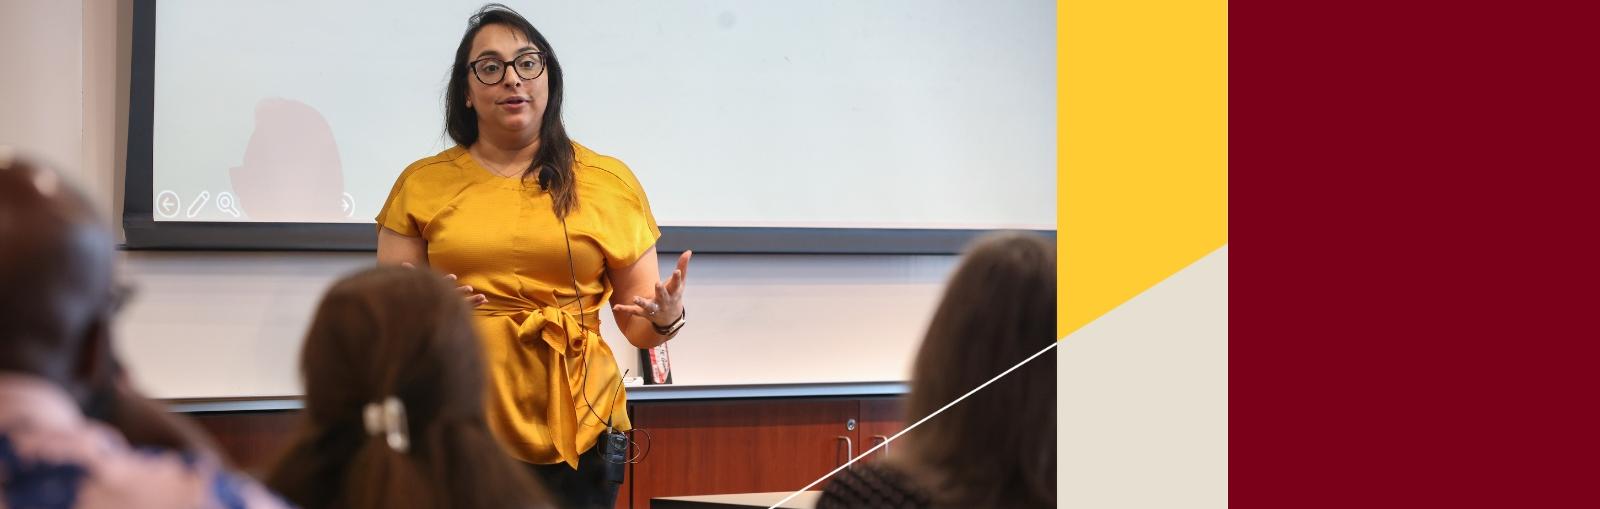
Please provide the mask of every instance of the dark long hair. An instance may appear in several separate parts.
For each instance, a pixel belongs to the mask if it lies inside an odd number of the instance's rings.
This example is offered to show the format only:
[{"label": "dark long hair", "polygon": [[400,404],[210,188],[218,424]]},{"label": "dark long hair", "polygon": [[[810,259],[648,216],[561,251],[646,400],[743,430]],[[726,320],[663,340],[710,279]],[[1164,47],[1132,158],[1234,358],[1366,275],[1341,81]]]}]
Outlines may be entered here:
[{"label": "dark long hair", "polygon": [[[365,270],[338,281],[322,300],[302,348],[301,367],[305,385],[305,420],[291,445],[266,479],[269,487],[305,509],[340,508],[483,508],[549,506],[549,498],[524,468],[507,456],[490,433],[484,416],[485,364],[462,297],[438,275],[427,270],[390,267]],[[403,402],[410,444],[403,451],[390,447],[383,434],[369,434],[364,423],[364,408],[392,396]]]},{"label": "dark long hair", "polygon": [[[985,236],[972,245],[951,280],[933,318],[915,362],[907,410],[908,423],[916,422],[1055,341],[1055,246],[1037,235],[1007,232]],[[974,507],[1055,507],[1056,354],[1046,353],[907,433],[911,458],[903,460],[909,471],[918,471],[939,505]]]},{"label": "dark long hair", "polygon": [[545,72],[548,76],[548,101],[540,124],[539,147],[529,168],[524,171],[523,176],[535,175],[541,187],[551,194],[555,215],[563,218],[577,207],[574,170],[575,153],[562,121],[562,109],[564,84],[562,67],[551,45],[533,25],[514,10],[502,4],[492,3],[484,6],[468,19],[468,25],[456,52],[449,79],[445,99],[446,133],[460,146],[469,147],[479,140],[478,117],[474,110],[465,106],[471,71],[468,65],[472,41],[485,25],[500,24],[519,30],[543,55]]}]

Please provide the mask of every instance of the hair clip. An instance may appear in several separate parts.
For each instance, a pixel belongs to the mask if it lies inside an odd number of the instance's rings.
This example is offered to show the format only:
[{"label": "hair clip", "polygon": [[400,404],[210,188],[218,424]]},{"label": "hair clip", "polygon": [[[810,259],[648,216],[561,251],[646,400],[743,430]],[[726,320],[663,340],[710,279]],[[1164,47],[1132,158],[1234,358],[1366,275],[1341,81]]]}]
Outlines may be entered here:
[{"label": "hair clip", "polygon": [[402,453],[408,450],[409,441],[405,410],[401,401],[396,396],[389,396],[381,403],[368,403],[364,409],[364,422],[366,431],[370,435],[384,434],[387,445],[392,449]]}]

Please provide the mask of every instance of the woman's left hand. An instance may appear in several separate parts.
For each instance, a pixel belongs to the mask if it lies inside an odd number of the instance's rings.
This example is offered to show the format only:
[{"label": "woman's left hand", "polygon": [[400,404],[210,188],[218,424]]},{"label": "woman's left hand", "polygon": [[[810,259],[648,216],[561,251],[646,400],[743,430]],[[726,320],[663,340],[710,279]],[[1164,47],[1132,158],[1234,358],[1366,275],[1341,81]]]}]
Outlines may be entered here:
[{"label": "woman's left hand", "polygon": [[665,283],[657,282],[655,286],[655,298],[651,299],[640,296],[635,297],[632,304],[616,304],[613,308],[614,312],[627,313],[644,318],[660,328],[673,324],[682,316],[684,308],[683,300],[687,268],[693,251],[685,251],[680,256],[676,265],[676,269]]}]

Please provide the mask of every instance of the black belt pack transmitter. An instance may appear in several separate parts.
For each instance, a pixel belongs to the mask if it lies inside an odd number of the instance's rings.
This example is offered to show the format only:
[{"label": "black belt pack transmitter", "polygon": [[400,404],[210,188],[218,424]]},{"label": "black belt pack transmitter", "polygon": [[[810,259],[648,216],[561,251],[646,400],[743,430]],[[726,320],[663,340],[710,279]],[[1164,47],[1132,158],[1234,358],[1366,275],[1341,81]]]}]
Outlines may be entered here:
[{"label": "black belt pack transmitter", "polygon": [[601,451],[601,457],[605,464],[605,477],[607,481],[621,483],[624,479],[625,468],[628,462],[628,449],[629,441],[625,434],[609,428],[599,436]]}]

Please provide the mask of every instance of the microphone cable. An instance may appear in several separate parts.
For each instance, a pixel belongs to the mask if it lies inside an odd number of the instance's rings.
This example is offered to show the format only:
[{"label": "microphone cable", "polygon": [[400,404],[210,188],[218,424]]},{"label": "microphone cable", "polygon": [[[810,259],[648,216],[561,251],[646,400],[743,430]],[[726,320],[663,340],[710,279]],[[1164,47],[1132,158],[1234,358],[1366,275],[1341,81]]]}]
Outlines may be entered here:
[{"label": "microphone cable", "polygon": [[[570,241],[570,235],[564,218],[559,218],[562,226],[570,277],[574,294],[573,299],[579,312],[579,327],[586,336],[589,331],[586,322],[587,314],[584,310],[575,269],[575,264]],[[601,418],[594,410],[592,401],[587,397],[587,384],[592,345],[586,345],[583,353],[582,380],[580,384],[580,392],[589,413],[606,426],[606,433],[614,433],[613,418]],[[650,447],[645,449],[635,457],[627,459],[622,463],[631,464],[640,462],[653,446],[653,437],[646,429],[635,427],[634,431],[643,431],[648,439]],[[625,370],[619,377],[617,390],[621,391],[623,387],[623,379],[630,370]],[[563,326],[562,331],[569,346],[571,343],[570,332]],[[632,447],[638,450],[638,443],[629,436],[628,441]],[[565,307],[558,295],[553,295],[561,307]]]}]

